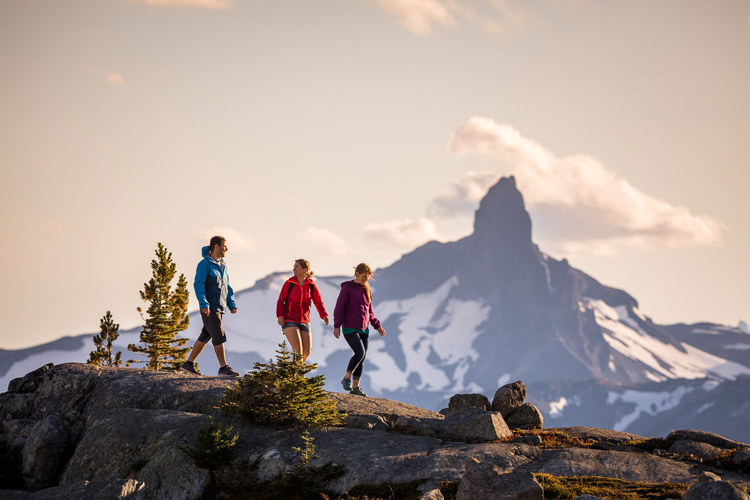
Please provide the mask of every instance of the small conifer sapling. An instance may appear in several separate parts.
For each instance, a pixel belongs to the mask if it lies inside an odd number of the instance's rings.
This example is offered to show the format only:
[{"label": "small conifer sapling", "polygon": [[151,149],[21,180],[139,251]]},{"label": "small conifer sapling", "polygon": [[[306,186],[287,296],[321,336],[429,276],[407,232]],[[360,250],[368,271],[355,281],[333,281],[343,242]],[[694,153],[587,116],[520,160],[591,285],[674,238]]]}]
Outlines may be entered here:
[{"label": "small conifer sapling", "polygon": [[118,351],[113,358],[112,351],[113,342],[119,337],[119,324],[114,323],[111,312],[107,311],[100,321],[100,333],[94,336],[93,341],[97,350],[90,352],[90,356],[87,364],[102,366],[116,367],[122,364],[121,355],[121,351]]},{"label": "small conifer sapling", "polygon": [[155,252],[156,258],[151,263],[152,277],[140,293],[141,298],[149,304],[144,318],[143,311],[139,306],[138,310],[145,322],[140,335],[140,341],[143,345],[129,344],[128,350],[146,356],[146,361],[131,360],[127,363],[146,363],[146,368],[158,370],[164,365],[172,369],[177,369],[185,360],[190,347],[184,347],[189,339],[176,337],[178,333],[187,329],[189,322],[187,313],[189,294],[186,277],[181,273],[173,290],[171,284],[176,275],[176,265],[172,260],[172,254],[159,242]]}]

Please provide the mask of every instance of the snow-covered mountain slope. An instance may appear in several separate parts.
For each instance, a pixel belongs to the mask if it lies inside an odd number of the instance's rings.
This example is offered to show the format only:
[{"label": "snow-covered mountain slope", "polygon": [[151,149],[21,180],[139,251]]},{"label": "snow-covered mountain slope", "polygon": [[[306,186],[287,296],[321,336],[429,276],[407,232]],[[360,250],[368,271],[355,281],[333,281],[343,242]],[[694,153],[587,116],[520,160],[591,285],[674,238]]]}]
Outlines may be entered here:
[{"label": "snow-covered mountain slope", "polygon": [[[626,292],[600,284],[595,278],[541,252],[531,239],[531,221],[513,177],[501,179],[479,203],[472,235],[450,243],[431,242],[409,253],[387,268],[380,269],[373,285],[374,309],[389,334],[384,338],[372,334],[363,383],[369,393],[433,409],[446,406],[448,397],[457,392],[481,392],[491,397],[498,386],[517,379],[538,387],[548,400],[536,400],[554,421],[554,416],[574,413],[576,397],[591,415],[593,401],[606,424],[628,429],[650,414],[646,411],[618,414],[614,408],[667,408],[680,394],[676,388],[654,390],[654,385],[693,380],[691,388],[708,378],[721,384],[750,379],[750,335],[741,329],[706,323],[695,325],[658,325],[639,310],[637,301]],[[273,273],[235,295],[240,313],[225,316],[229,362],[240,372],[250,370],[254,362],[271,358],[284,337],[275,319],[275,304],[288,273]],[[85,361],[93,346],[88,337],[70,338],[20,351],[0,351],[0,386],[48,362]],[[351,353],[345,341],[332,337],[332,326],[325,326],[313,311],[313,342],[311,359],[327,377],[329,390],[336,390]],[[317,277],[317,283],[328,312],[332,315],[341,282],[351,277]],[[557,392],[558,381],[569,383],[609,387],[619,395],[584,398],[585,393]],[[641,386],[650,388],[644,392],[669,393],[663,403],[631,400]],[[219,368],[210,348],[198,360],[204,373],[213,374]],[[137,329],[122,333],[118,346],[125,358],[132,358],[125,345],[138,341]],[[200,330],[201,320],[194,312],[186,335],[192,345]]]}]

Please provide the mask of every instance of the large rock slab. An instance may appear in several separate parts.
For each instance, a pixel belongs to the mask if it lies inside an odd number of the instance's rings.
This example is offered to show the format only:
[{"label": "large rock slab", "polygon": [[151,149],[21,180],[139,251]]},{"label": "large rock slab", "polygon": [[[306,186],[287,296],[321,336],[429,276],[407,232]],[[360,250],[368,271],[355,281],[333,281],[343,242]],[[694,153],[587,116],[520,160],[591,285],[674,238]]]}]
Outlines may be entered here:
[{"label": "large rock slab", "polygon": [[29,373],[22,377],[11,380],[8,385],[8,392],[13,393],[31,393],[35,391],[42,382],[47,371],[54,367],[54,363],[49,363]]},{"label": "large rock slab", "polygon": [[549,428],[546,430],[555,431],[559,431],[581,440],[586,441],[604,442],[619,445],[624,445],[631,441],[639,441],[647,438],[634,434],[624,432],[581,426],[576,427],[554,428]]},{"label": "large rock slab", "polygon": [[479,407],[487,411],[491,411],[491,404],[489,400],[485,395],[472,393],[474,394],[455,394],[450,398],[448,407],[439,413],[446,415],[454,411],[472,407]]},{"label": "large rock slab", "polygon": [[748,444],[742,443],[728,439],[717,434],[704,431],[694,430],[677,430],[669,434],[666,439],[676,441],[691,441],[704,443],[727,449],[750,448]]},{"label": "large rock slab", "polygon": [[500,412],[505,419],[525,402],[526,394],[526,389],[523,381],[516,381],[516,382],[502,386],[495,393],[492,403],[492,410]]},{"label": "large rock slab", "polygon": [[509,428],[514,429],[525,429],[523,430],[540,429],[543,427],[543,416],[541,412],[533,403],[527,402],[522,405],[510,414],[505,420]]},{"label": "large rock slab", "polygon": [[[181,372],[95,366],[75,363],[65,363],[44,369],[41,373],[34,372],[22,378],[16,385],[23,390],[34,388],[32,392],[3,394],[0,403],[4,407],[10,402],[14,407],[10,418],[31,418],[40,419],[48,415],[55,414],[71,420],[79,416],[86,417],[93,411],[118,408],[169,409],[200,413],[211,413],[227,387],[236,381],[227,378],[209,377],[197,377]],[[15,401],[8,401],[8,395],[16,396]]]},{"label": "large rock slab", "polygon": [[[92,391],[85,411],[86,415],[92,411],[121,408],[180,410],[185,412],[210,414],[221,399],[227,387],[234,384],[236,380],[218,377],[198,377],[182,372],[104,368],[109,376],[106,384],[98,384]],[[116,374],[110,373],[114,370],[121,372]]]},{"label": "large rock slab", "polygon": [[81,481],[103,482],[132,477],[144,484],[143,498],[184,500],[200,498],[210,478],[208,471],[199,468],[178,447],[191,446],[194,442],[201,424],[207,421],[207,416],[169,410],[145,410],[128,408],[97,412],[91,416],[86,428],[62,478],[61,484],[65,485]]},{"label": "large rock slab", "polygon": [[714,460],[724,453],[725,449],[707,443],[682,440],[677,440],[672,444],[668,450],[671,453],[695,455],[703,460]]},{"label": "large rock slab", "polygon": [[512,433],[499,412],[489,412],[477,407],[472,407],[450,413],[446,416],[440,434],[442,438],[462,441],[470,443],[490,442],[512,436]]},{"label": "large rock slab", "polygon": [[23,448],[22,453],[24,480],[28,488],[35,489],[45,488],[56,484],[67,456],[71,436],[66,429],[63,420],[53,415],[46,417],[34,425]]},{"label": "large rock slab", "polygon": [[432,437],[437,437],[444,428],[444,424],[443,420],[431,418],[422,418],[410,416],[397,416],[391,420],[391,430],[398,433],[427,436]]},{"label": "large rock slab", "polygon": [[[704,465],[665,458],[641,452],[612,451],[580,448],[547,449],[539,458],[521,467],[521,469],[536,473],[546,473],[559,476],[582,476],[593,475],[635,481],[656,483],[673,482],[690,484],[696,481],[701,472],[709,468]],[[747,481],[747,477],[727,472],[723,478],[735,481]]]},{"label": "large rock slab", "polygon": [[367,414],[380,415],[385,417],[396,416],[407,416],[421,418],[425,418],[444,419],[443,415],[439,413],[397,401],[379,398],[358,396],[346,393],[339,393],[333,392],[328,395],[336,401],[337,409],[341,412],[349,414]]},{"label": "large rock slab", "polygon": [[744,491],[735,485],[725,481],[716,481],[714,482],[704,482],[698,483],[693,486],[683,495],[682,500],[750,500],[750,496]]},{"label": "large rock slab", "polygon": [[515,472],[505,473],[496,466],[473,459],[467,461],[465,474],[459,485],[456,500],[544,500],[544,494],[543,489],[530,472]]}]

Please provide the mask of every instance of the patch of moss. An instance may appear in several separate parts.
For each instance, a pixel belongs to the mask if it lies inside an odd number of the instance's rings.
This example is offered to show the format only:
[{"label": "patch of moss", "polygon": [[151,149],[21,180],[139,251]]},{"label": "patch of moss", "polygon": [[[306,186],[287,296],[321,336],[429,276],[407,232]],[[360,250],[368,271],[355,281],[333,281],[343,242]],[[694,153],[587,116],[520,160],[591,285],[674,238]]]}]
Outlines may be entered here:
[{"label": "patch of moss", "polygon": [[532,436],[534,435],[539,436],[542,441],[540,447],[545,448],[557,448],[576,447],[585,448],[591,445],[594,441],[584,441],[561,431],[541,429],[535,430],[517,430],[512,431],[513,435],[507,438],[500,440],[500,442],[511,442],[515,437]]},{"label": "patch of moss", "polygon": [[642,499],[655,500],[662,500],[670,498],[681,498],[690,486],[673,483],[649,483],[628,481],[617,479],[594,476],[565,477],[546,474],[535,474],[536,479],[543,486],[545,499],[571,500],[581,495],[586,494],[610,500],[638,500]]}]

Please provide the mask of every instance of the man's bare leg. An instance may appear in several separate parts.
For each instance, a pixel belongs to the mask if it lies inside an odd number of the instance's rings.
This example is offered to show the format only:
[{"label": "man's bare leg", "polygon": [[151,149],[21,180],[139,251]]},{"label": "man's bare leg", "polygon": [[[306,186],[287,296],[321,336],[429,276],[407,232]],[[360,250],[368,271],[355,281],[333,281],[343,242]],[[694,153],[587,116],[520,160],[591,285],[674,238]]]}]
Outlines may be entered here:
[{"label": "man's bare leg", "polygon": [[191,362],[191,363],[195,361],[202,351],[206,344],[205,342],[197,341],[196,342],[191,352],[188,357],[187,361]]}]

